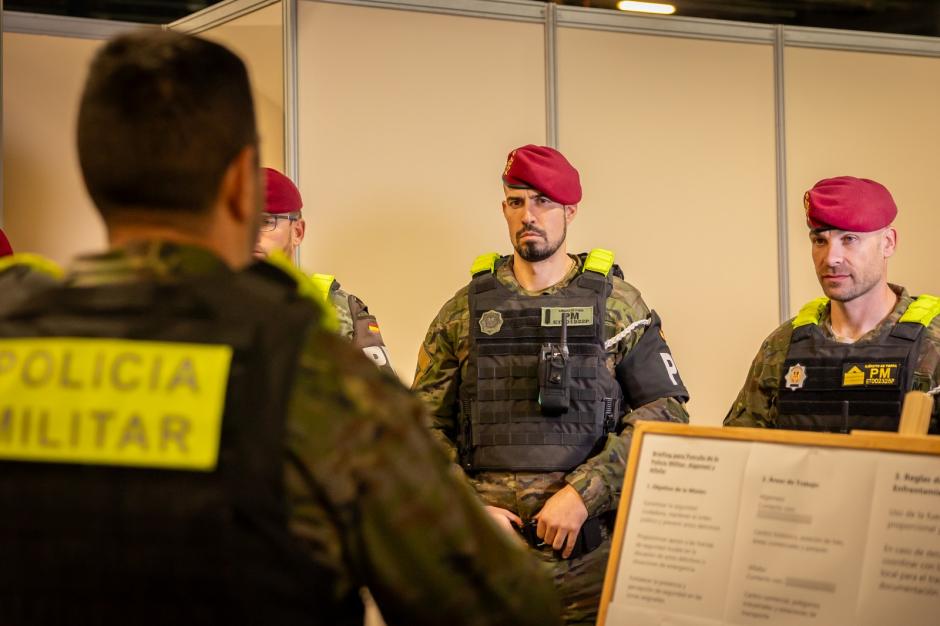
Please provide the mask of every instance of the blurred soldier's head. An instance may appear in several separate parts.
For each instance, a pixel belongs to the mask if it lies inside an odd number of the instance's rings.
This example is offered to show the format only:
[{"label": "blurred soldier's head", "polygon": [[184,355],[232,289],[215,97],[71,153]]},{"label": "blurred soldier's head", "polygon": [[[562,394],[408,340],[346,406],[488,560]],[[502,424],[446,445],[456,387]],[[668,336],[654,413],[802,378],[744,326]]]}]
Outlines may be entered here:
[{"label": "blurred soldier's head", "polygon": [[240,58],[216,43],[176,33],[146,31],[117,37],[106,44],[93,60],[83,92],[78,119],[78,151],[85,184],[108,229],[112,245],[120,245],[136,238],[164,238],[208,247],[234,267],[250,262],[260,217],[260,188],[254,108],[246,69]]},{"label": "blurred soldier's head", "polygon": [[534,263],[546,260],[557,254],[566,254],[565,243],[568,225],[576,215],[581,195],[581,190],[578,172],[561,153],[551,148],[529,144],[509,152],[502,177],[505,196],[502,207],[507,224],[510,238],[517,255],[526,261]]},{"label": "blurred soldier's head", "polygon": [[847,176],[819,180],[804,196],[804,205],[816,272],[824,293],[833,301],[848,302],[887,284],[887,260],[894,254],[897,243],[897,232],[891,225],[897,213],[897,208],[889,190],[875,181]]},{"label": "blurred soldier's head", "polygon": [[258,239],[254,248],[254,256],[259,259],[263,259],[276,250],[284,252],[290,259],[294,260],[295,251],[303,240],[305,232],[305,222],[301,213],[303,202],[299,191],[291,180],[276,170],[269,168],[263,168],[265,183],[265,200]]}]

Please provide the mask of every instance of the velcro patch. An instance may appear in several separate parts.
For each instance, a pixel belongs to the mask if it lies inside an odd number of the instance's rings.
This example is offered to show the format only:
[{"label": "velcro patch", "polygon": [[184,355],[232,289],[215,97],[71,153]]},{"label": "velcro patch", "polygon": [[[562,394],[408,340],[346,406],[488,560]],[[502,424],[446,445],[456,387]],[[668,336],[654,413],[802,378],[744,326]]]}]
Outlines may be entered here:
[{"label": "velcro patch", "polygon": [[541,326],[546,327],[560,327],[562,324],[562,314],[567,314],[567,326],[589,326],[594,324],[594,307],[541,307]]},{"label": "velcro patch", "polygon": [[843,373],[842,382],[842,387],[866,386],[899,387],[900,383],[899,377],[901,364],[897,362],[863,363],[854,362],[843,364],[842,369]]},{"label": "velcro patch", "polygon": [[0,459],[28,461],[211,471],[217,463],[232,350],[230,346],[91,338],[0,339]]}]

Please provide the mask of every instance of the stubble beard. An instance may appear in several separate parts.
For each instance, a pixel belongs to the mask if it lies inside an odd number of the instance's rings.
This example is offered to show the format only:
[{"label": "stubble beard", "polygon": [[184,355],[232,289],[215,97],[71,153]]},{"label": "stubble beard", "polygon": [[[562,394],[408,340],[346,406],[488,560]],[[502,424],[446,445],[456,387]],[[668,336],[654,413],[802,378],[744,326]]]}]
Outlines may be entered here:
[{"label": "stubble beard", "polygon": [[[567,223],[564,223],[562,234],[558,241],[552,242],[547,240],[543,242],[534,241],[530,241],[519,243],[518,238],[523,232],[518,233],[514,248],[521,258],[527,262],[534,263],[543,261],[553,256],[559,249],[566,239],[567,229]],[[541,231],[535,231],[539,234],[545,236]],[[534,232],[530,230],[525,232]]]}]

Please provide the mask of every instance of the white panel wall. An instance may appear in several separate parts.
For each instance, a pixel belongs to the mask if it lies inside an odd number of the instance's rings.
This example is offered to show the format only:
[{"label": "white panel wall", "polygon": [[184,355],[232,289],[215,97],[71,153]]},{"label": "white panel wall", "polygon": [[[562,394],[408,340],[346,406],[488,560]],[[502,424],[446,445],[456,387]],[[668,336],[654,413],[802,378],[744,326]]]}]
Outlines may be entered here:
[{"label": "white panel wall", "polygon": [[98,250],[105,246],[104,228],[85,190],[79,167],[75,140],[79,99],[89,63],[102,42],[98,40],[23,34],[3,33],[3,106],[4,228],[16,251],[41,253],[63,265],[77,254]]},{"label": "white panel wall", "polygon": [[224,45],[240,56],[247,66],[252,84],[260,142],[261,165],[284,171],[284,99],[283,24],[281,3],[278,2],[210,29],[200,32],[200,36]]},{"label": "white panel wall", "polygon": [[789,238],[791,289],[791,306],[794,313],[807,301],[822,294],[811,261],[803,201],[804,192],[820,179],[847,174],[879,181],[891,191],[900,210],[895,223],[899,233],[898,251],[889,263],[889,280],[906,286],[913,294],[940,293],[940,273],[937,269],[937,239],[940,232],[937,185],[940,154],[940,59],[881,54],[792,48],[786,52]]},{"label": "white panel wall", "polygon": [[502,196],[500,177],[507,152],[520,144],[545,142],[543,32],[542,25],[307,2],[299,2],[300,182],[308,228],[301,259],[305,270],[336,274],[343,287],[360,296],[377,316],[398,374],[409,383],[413,376],[417,352],[429,324],[444,301],[469,280],[469,266],[477,254],[495,250],[510,251],[500,207]]},{"label": "white panel wall", "polygon": [[575,248],[606,247],[613,249],[628,281],[640,289],[647,304],[664,318],[664,331],[692,398],[689,407],[694,423],[719,424],[737,392],[761,340],[777,323],[776,238],[773,60],[772,46],[662,37],[564,28],[558,32],[560,147],[581,170],[585,192],[578,220],[569,233]]}]

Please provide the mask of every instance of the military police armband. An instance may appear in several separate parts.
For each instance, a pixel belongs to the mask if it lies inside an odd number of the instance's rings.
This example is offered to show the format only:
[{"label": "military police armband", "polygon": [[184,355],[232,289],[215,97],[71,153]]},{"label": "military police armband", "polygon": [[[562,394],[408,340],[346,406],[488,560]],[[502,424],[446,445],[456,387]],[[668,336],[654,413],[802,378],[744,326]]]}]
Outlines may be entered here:
[{"label": "military police armband", "polygon": [[616,367],[615,374],[628,404],[634,409],[662,397],[674,397],[684,402],[688,400],[689,394],[682,381],[661,329],[661,320],[656,312],[652,310],[649,325],[635,346]]}]

